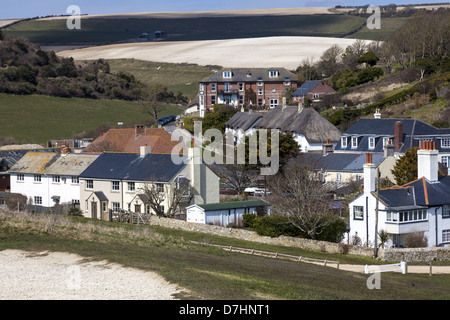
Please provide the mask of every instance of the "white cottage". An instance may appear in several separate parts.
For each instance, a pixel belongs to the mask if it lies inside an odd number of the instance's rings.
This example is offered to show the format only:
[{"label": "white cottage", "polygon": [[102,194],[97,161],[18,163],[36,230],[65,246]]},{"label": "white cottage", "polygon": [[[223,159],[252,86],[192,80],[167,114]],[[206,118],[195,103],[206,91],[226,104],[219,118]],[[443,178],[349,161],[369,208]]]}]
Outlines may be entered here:
[{"label": "white cottage", "polygon": [[[443,246],[450,246],[450,176],[438,177],[438,151],[432,143],[422,143],[421,148],[418,152],[418,179],[402,186],[397,186],[386,189],[380,189],[377,202],[376,183],[376,169],[370,158],[364,166],[364,193],[349,203],[350,238],[358,237],[362,243],[373,247],[375,240],[375,231],[383,230],[388,233],[389,239],[385,246],[389,247],[406,246],[405,239],[410,233],[418,233],[426,237],[428,247]],[[377,239],[377,244],[381,242]]]}]

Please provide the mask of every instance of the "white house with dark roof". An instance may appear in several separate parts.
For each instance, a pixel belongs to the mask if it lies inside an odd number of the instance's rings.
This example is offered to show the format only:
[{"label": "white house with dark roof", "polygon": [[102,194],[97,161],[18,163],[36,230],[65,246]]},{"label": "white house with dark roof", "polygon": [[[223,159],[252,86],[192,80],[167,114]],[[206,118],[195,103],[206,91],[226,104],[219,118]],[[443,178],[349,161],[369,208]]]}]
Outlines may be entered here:
[{"label": "white house with dark roof", "polygon": [[[380,188],[377,202],[376,182],[376,171],[375,166],[370,159],[364,165],[364,192],[355,199],[349,203],[349,224],[350,230],[349,234],[350,242],[358,236],[362,243],[373,247],[375,242],[375,230],[383,230],[388,233],[389,239],[385,246],[390,247],[401,247],[406,246],[405,239],[410,233],[418,233],[426,237],[428,247],[445,246],[450,246],[450,176],[438,177],[438,152],[435,148],[435,143],[421,143],[421,147],[418,151],[418,179],[402,186],[397,186],[385,189]],[[377,215],[377,203],[378,201],[378,220],[377,229],[375,223]]]},{"label": "white house with dark roof", "polygon": [[360,119],[341,135],[334,152],[355,153],[363,153],[370,152],[376,154],[384,154],[386,145],[390,144],[394,144],[394,154],[401,155],[405,153],[408,149],[419,146],[421,142],[426,141],[435,142],[436,148],[439,152],[438,161],[450,168],[450,129],[438,129],[419,120],[411,119],[381,118],[381,113],[375,113],[374,118],[364,118]]},{"label": "white house with dark roof", "polygon": [[57,204],[63,204],[68,203],[76,205],[80,204],[80,198],[79,175],[99,156],[96,154],[72,153],[66,154],[60,154],[45,152],[28,152],[9,170],[11,177],[11,192],[25,195],[27,198],[32,200],[32,204],[45,207],[52,207]]}]

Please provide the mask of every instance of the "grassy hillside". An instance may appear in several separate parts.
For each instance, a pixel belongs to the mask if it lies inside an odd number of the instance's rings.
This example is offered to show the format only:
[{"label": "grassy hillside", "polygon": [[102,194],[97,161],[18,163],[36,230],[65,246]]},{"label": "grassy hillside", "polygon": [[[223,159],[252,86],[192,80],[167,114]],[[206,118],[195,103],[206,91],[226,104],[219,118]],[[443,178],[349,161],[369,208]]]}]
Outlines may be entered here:
[{"label": "grassy hillside", "polygon": [[[74,134],[94,129],[103,124],[118,125],[116,124],[123,121],[124,125],[143,122],[149,118],[139,103],[135,102],[115,100],[101,100],[74,98],[64,98],[34,95],[21,96],[17,95],[0,94],[0,137],[13,137],[17,143],[45,143],[51,139],[64,139],[71,138]],[[159,115],[163,116],[182,112],[183,108],[176,105],[167,105]]]},{"label": "grassy hillside", "polygon": [[375,264],[380,263],[375,260],[339,254],[335,255],[294,248],[273,246],[197,233],[172,230],[151,226],[133,225],[107,222],[83,218],[71,219],[65,216],[30,215],[13,213],[9,214],[0,212],[0,250],[13,249],[44,251],[44,250],[68,252],[95,259],[104,260],[130,267],[157,272],[167,280],[190,291],[177,298],[188,299],[222,299],[241,300],[260,299],[275,300],[279,299],[292,300],[364,300],[368,299],[397,300],[449,299],[450,275],[427,275],[388,273],[382,275],[381,290],[368,290],[367,283],[368,275],[340,270],[333,268],[298,262],[237,253],[231,253],[218,248],[193,244],[190,240],[222,244],[331,260],[338,260],[342,263]]},{"label": "grassy hillside", "polygon": [[117,59],[113,60],[107,60],[110,66],[111,71],[116,73],[121,72],[127,72],[132,74],[136,79],[142,83],[150,86],[154,84],[160,84],[166,86],[168,90],[175,93],[180,92],[192,100],[198,92],[198,81],[205,77],[209,76],[217,70],[215,67],[201,66],[193,64],[176,64],[155,62],[151,62],[133,59]]},{"label": "grassy hillside", "polygon": [[228,39],[254,37],[281,36],[315,36],[340,37],[361,26],[366,20],[361,17],[336,14],[338,15],[308,15],[274,16],[217,17],[183,18],[168,19],[154,18],[147,18],[111,19],[97,18],[81,19],[81,30],[68,30],[66,24],[66,20],[32,20],[20,22],[5,29],[5,33],[15,37],[22,37],[36,43],[45,44],[103,44],[121,41],[136,41],[138,35],[144,32],[152,32],[158,30],[166,31],[169,35],[168,40],[184,41],[195,40]]}]

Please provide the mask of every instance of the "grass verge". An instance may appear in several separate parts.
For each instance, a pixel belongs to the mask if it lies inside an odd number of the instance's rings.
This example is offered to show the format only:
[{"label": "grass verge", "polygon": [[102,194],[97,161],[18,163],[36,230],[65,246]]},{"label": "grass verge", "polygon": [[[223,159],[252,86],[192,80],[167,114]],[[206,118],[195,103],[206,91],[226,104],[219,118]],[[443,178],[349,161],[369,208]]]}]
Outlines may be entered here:
[{"label": "grass verge", "polygon": [[[214,247],[193,244],[188,240],[199,239],[222,242],[226,240],[219,237],[146,226],[139,226],[98,221],[82,218],[70,218],[65,216],[33,215],[0,211],[0,249],[43,250],[68,252],[121,264],[125,266],[157,272],[170,281],[190,291],[178,297],[184,299],[199,299],[236,300],[249,299],[342,300],[380,299],[385,300],[410,299],[450,299],[450,275],[420,275],[382,274],[380,290],[368,290],[366,275],[303,263],[228,252]],[[270,250],[274,247],[261,244],[261,249]]]}]

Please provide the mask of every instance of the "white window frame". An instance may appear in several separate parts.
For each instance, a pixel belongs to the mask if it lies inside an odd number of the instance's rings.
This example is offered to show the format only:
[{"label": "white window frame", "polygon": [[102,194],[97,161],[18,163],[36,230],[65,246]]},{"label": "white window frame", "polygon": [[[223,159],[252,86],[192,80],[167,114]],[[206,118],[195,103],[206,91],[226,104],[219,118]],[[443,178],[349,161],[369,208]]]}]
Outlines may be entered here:
[{"label": "white window frame", "polygon": [[211,95],[211,105],[217,104],[216,103],[216,95]]},{"label": "white window frame", "polygon": [[42,205],[42,196],[34,196],[34,204],[38,205]]},{"label": "white window frame", "polygon": [[244,91],[244,83],[240,82],[239,85],[239,91]]},{"label": "white window frame", "polygon": [[450,242],[450,229],[444,229],[446,230],[442,230],[442,242]]},{"label": "white window frame", "polygon": [[341,147],[343,148],[347,148],[348,144],[348,142],[347,144],[348,140],[347,137],[341,137]]},{"label": "white window frame", "polygon": [[274,107],[278,106],[278,99],[271,99],[270,98],[269,103],[270,108],[274,108]]},{"label": "white window frame", "polygon": [[[352,149],[356,149],[358,146],[358,137],[351,137],[351,147]],[[354,143],[355,142],[357,143]]]},{"label": "white window frame", "polygon": [[79,177],[77,176],[72,176],[71,178],[72,184],[79,184]]},{"label": "white window frame", "polygon": [[441,141],[441,147],[444,148],[450,148],[450,138],[442,138]]},{"label": "white window frame", "polygon": [[263,95],[263,89],[262,88],[258,88],[258,95]]},{"label": "white window frame", "polygon": [[271,78],[275,78],[279,76],[279,71],[277,70],[269,70],[269,77]]},{"label": "white window frame", "polygon": [[339,173],[337,173],[336,176],[336,181],[342,181],[342,175]]},{"label": "white window frame", "polygon": [[199,84],[199,90],[201,94],[204,90],[204,84],[202,83]]},{"label": "white window frame", "polygon": [[232,74],[231,70],[224,70],[223,73],[223,78],[228,79],[232,78]]},{"label": "white window frame", "polygon": [[88,190],[92,190],[94,187],[94,181],[92,180],[86,180],[86,189]]},{"label": "white window frame", "polygon": [[135,182],[128,182],[127,185],[127,191],[130,192],[135,192]]},{"label": "white window frame", "polygon": [[120,191],[120,181],[112,181],[111,184],[111,190],[114,192]]},{"label": "white window frame", "polygon": [[211,83],[211,92],[216,92],[216,83]]},{"label": "white window frame", "polygon": [[42,178],[40,174],[35,174],[34,177],[34,182],[39,183],[41,183],[42,182]]},{"label": "white window frame", "polygon": [[119,211],[120,209],[120,203],[118,202],[112,202],[112,210],[115,211]]},{"label": "white window frame", "polygon": [[57,175],[53,175],[55,176],[52,176],[52,183],[60,183],[61,179],[61,176]]},{"label": "white window frame", "polygon": [[443,205],[442,210],[442,217],[445,218],[450,218],[450,205]]},{"label": "white window frame", "polygon": [[353,206],[353,219],[356,220],[364,220],[364,207],[362,206]]},{"label": "white window frame", "polygon": [[368,148],[370,149],[374,149],[375,147],[375,137],[368,137]]},{"label": "white window frame", "polygon": [[231,89],[231,84],[229,83],[225,83],[224,86],[224,92],[229,93]]},{"label": "white window frame", "polygon": [[24,180],[24,174],[17,174],[16,178],[17,180],[18,181],[23,182]]},{"label": "white window frame", "polygon": [[450,166],[450,156],[442,156],[441,159],[441,163],[447,167],[448,169]]}]

